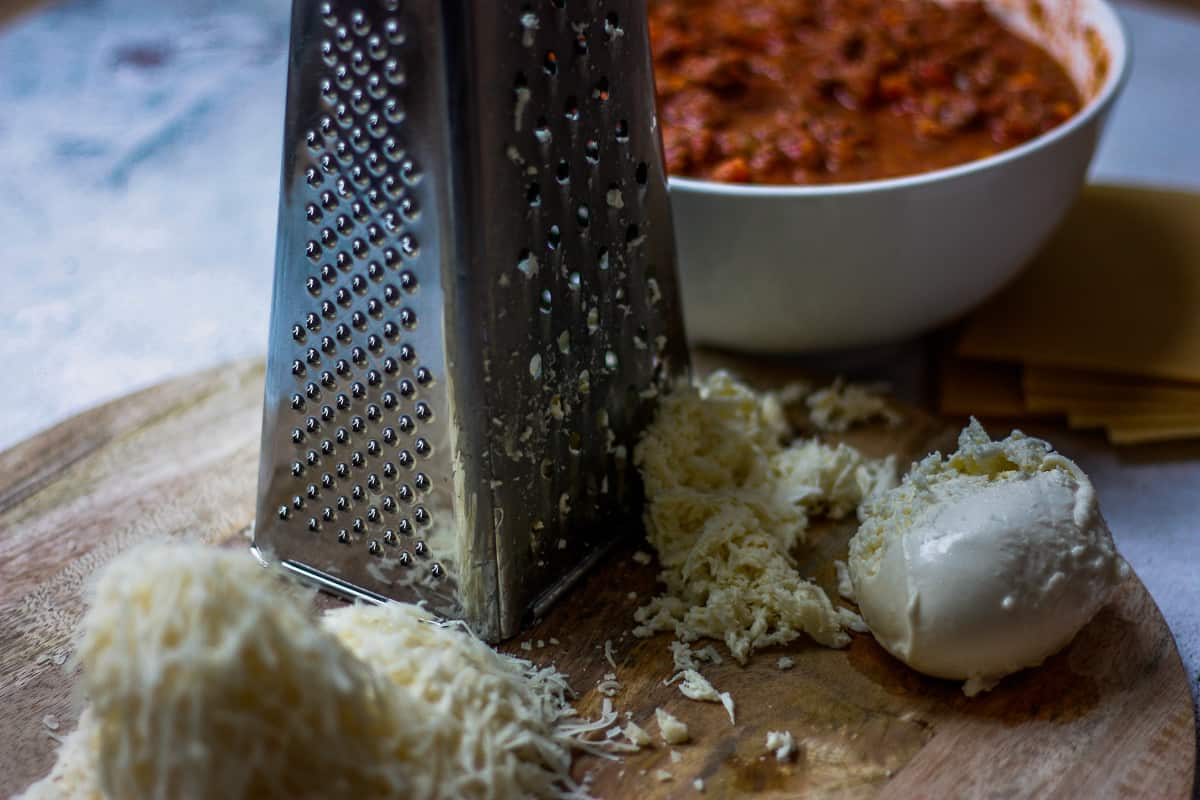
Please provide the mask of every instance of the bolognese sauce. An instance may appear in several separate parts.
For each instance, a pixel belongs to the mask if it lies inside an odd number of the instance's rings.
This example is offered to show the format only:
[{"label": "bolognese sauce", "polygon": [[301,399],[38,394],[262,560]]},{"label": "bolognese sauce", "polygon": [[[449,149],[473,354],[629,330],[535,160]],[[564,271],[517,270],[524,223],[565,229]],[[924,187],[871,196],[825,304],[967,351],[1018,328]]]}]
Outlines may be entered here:
[{"label": "bolognese sauce", "polygon": [[965,0],[944,5],[932,0],[649,0],[649,20],[667,167],[672,174],[729,182],[771,184],[820,184],[861,181],[920,173],[986,157],[1028,140],[1064,122],[1081,108],[1081,96],[1062,66],[1044,50],[1004,27],[979,1]]}]

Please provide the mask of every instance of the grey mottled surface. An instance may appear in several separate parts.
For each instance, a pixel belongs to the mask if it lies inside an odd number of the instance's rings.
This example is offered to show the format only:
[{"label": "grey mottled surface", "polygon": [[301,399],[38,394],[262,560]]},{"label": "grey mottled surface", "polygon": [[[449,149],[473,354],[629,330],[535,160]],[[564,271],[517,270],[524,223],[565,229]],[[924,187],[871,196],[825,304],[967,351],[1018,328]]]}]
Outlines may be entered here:
[{"label": "grey mottled surface", "polygon": [[[0,399],[0,449],[65,417],[130,390],[230,358],[264,352],[272,266],[284,80],[288,4],[282,0],[75,0],[23,18],[0,33],[0,371],[7,378]],[[1115,451],[1093,436],[1041,430],[1092,473],[1119,544],[1156,599],[1178,640],[1194,689],[1200,661],[1200,445]],[[1094,167],[1095,178],[1200,189],[1200,13],[1129,3],[1120,8],[1134,43],[1134,70]],[[899,359],[898,385],[915,385],[916,360]]]}]

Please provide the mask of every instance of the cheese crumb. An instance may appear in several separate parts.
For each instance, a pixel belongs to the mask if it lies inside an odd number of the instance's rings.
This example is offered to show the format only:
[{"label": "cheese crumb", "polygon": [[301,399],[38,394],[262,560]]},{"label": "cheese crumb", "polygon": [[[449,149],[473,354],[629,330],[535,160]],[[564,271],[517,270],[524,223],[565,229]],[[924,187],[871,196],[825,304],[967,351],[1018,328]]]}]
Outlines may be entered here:
[{"label": "cheese crumb", "polygon": [[638,550],[633,553],[632,558],[636,563],[643,565],[651,564],[652,556],[644,551]]},{"label": "cheese crumb", "polygon": [[704,780],[700,778],[693,779],[693,786],[696,791],[703,793],[705,788]]},{"label": "cheese crumb", "polygon": [[648,733],[634,722],[629,721],[624,728],[624,734],[631,743],[638,747],[648,747],[652,745],[652,740]]},{"label": "cheese crumb", "polygon": [[681,744],[687,742],[690,737],[687,725],[668,712],[661,708],[656,708],[655,713],[656,720],[663,740],[668,744]]},{"label": "cheese crumb", "polygon": [[735,704],[729,692],[721,692],[719,696],[719,700],[726,710],[730,720],[731,725],[736,725],[735,708]]},{"label": "cheese crumb", "polygon": [[613,647],[611,639],[607,639],[604,643],[604,657],[615,670],[617,666],[614,656]]},{"label": "cheese crumb", "polygon": [[646,486],[648,539],[657,551],[666,592],[637,610],[635,636],[646,637],[664,629],[687,641],[705,637],[724,641],[735,659],[744,664],[754,649],[788,643],[805,633],[825,646],[842,647],[850,641],[844,630],[848,621],[818,585],[800,576],[790,550],[803,540],[810,512],[842,517],[896,483],[894,459],[872,460],[846,445],[831,447],[815,440],[783,445],[790,432],[782,421],[767,413],[765,399],[724,372],[714,373],[698,387],[680,386],[661,402],[658,416],[634,452]]},{"label": "cheese crumb", "polygon": [[683,679],[679,687],[681,692],[690,699],[702,701],[719,702],[718,694],[710,682],[699,673],[689,669],[680,674]]},{"label": "cheese crumb", "polygon": [[675,750],[671,750],[669,755],[671,762],[676,763],[680,763],[683,759],[682,754]]},{"label": "cheese crumb", "polygon": [[672,773],[662,769],[657,769],[654,774],[657,780],[661,782],[667,782],[673,779]]},{"label": "cheese crumb", "polygon": [[781,656],[777,662],[777,668],[780,670],[787,670],[793,668],[795,665],[795,660],[787,656]]},{"label": "cheese crumb", "polygon": [[885,387],[848,383],[840,377],[828,387],[815,391],[806,398],[810,421],[817,430],[832,432],[843,432],[853,426],[877,419],[881,419],[892,428],[903,422],[903,416],[890,407],[883,394]]},{"label": "cheese crumb", "polygon": [[835,560],[834,563],[837,579],[838,593],[844,598],[853,601],[855,597],[854,589],[847,563],[841,560]]},{"label": "cheese crumb", "polygon": [[766,738],[766,749],[774,753],[776,760],[783,762],[791,760],[796,755],[796,744],[792,733],[787,731],[769,731]]}]

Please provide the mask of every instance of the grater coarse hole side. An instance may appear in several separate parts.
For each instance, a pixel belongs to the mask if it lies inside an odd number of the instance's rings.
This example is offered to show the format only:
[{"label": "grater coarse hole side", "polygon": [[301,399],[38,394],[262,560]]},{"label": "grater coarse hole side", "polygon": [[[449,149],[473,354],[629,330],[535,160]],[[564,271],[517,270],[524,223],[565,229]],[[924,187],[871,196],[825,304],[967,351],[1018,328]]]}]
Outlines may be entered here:
[{"label": "grater coarse hole side", "polygon": [[255,545],[264,555],[350,597],[426,600],[437,613],[463,617],[486,639],[512,635],[529,613],[539,611],[614,540],[638,525],[640,489],[631,461],[636,436],[651,418],[658,394],[687,368],[676,285],[673,242],[654,100],[644,5],[639,2],[295,2],[293,17],[279,227]]}]

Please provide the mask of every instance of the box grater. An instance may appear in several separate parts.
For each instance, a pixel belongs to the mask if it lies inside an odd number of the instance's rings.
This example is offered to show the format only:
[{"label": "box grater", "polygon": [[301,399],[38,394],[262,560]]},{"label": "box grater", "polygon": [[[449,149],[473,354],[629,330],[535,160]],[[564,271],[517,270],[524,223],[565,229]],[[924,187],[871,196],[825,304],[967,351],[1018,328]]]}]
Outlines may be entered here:
[{"label": "box grater", "polygon": [[638,525],[640,487],[630,458],[636,437],[652,416],[657,394],[688,366],[675,275],[673,236],[655,107],[644,0],[372,0],[321,2],[294,0],[278,231],[255,542],[255,552],[335,591],[354,598],[424,600],[436,612],[465,619],[490,641],[514,634],[529,615],[537,615],[617,538]]}]

